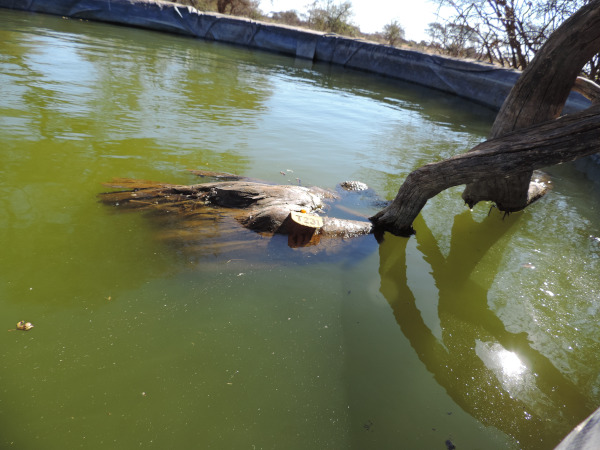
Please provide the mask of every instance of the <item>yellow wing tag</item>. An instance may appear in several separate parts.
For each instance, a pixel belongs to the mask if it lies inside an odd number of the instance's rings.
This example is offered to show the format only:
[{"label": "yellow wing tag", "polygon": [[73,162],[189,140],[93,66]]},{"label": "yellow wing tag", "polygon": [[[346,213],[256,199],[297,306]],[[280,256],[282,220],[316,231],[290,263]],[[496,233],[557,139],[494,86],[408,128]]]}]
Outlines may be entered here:
[{"label": "yellow wing tag", "polygon": [[316,215],[292,211],[290,214],[293,221],[301,225],[313,228],[319,228],[323,226],[323,221],[322,217]]}]

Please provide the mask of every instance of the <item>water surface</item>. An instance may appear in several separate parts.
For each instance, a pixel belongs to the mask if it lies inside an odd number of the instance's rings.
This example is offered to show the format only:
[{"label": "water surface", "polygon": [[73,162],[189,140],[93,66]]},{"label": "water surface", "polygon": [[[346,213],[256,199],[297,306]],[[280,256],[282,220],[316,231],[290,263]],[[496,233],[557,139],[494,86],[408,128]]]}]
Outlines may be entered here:
[{"label": "water surface", "polygon": [[[133,29],[2,10],[0,26],[0,314],[4,329],[0,351],[0,448],[293,448],[444,448],[449,439],[459,448],[550,448],[600,403],[599,322],[599,221],[598,187],[570,165],[550,170],[555,190],[526,211],[504,218],[484,204],[469,212],[460,201],[460,188],[448,190],[431,201],[416,222],[417,235],[409,239],[387,235],[380,245],[370,236],[346,243],[341,250],[300,257],[278,237],[253,257],[186,248],[181,242],[161,240],[159,223],[142,214],[123,214],[96,201],[105,181],[125,177],[191,184],[199,181],[184,169],[205,169],[236,173],[270,182],[315,185],[332,189],[342,180],[357,179],[367,183],[382,198],[392,199],[405,176],[417,166],[465,151],[486,137],[494,113],[438,92],[345,69],[241,48]],[[360,214],[373,214],[378,208],[365,197],[353,205]],[[11,330],[23,318],[36,326],[27,333]]]}]

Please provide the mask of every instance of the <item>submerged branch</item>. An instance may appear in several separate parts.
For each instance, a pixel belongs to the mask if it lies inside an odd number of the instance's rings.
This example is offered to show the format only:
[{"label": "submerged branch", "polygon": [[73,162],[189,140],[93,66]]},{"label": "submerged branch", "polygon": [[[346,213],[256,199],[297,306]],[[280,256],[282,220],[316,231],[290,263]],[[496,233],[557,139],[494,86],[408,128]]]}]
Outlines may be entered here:
[{"label": "submerged branch", "polygon": [[284,234],[289,236],[288,244],[292,247],[312,246],[320,243],[321,239],[348,238],[372,233],[371,222],[333,218],[322,215],[327,202],[337,199],[336,194],[322,189],[288,185],[274,185],[253,181],[231,174],[201,171],[192,171],[195,175],[233,181],[221,181],[190,185],[178,185],[128,179],[116,179],[105,186],[127,189],[98,195],[103,203],[115,206],[122,210],[139,210],[148,212],[169,222],[178,220],[181,226],[164,234],[165,237],[176,236],[182,239],[192,239],[201,246],[202,236],[218,239],[222,236],[223,246],[232,234],[238,233],[241,241],[246,240],[250,246],[254,239],[243,232],[244,228],[265,236],[276,234]]}]

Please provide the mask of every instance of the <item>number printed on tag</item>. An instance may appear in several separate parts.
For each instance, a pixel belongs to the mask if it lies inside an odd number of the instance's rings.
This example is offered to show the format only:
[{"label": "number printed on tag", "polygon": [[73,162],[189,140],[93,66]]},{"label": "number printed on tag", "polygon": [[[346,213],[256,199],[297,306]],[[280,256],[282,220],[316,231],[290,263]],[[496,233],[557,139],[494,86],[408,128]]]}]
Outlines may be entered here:
[{"label": "number printed on tag", "polygon": [[295,212],[294,210],[291,214],[291,218],[297,223],[304,226],[315,228],[319,228],[323,226],[323,219],[319,216],[310,214]]}]

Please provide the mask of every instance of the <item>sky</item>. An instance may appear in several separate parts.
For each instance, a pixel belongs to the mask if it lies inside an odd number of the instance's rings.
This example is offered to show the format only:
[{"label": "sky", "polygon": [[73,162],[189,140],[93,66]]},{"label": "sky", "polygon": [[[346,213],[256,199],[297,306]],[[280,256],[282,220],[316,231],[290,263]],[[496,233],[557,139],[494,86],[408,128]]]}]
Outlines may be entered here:
[{"label": "sky", "polygon": [[[405,30],[405,39],[417,41],[429,40],[425,32],[429,23],[437,21],[436,16],[437,6],[431,0],[350,0],[354,14],[352,21],[363,33],[372,33],[383,30],[384,26],[395,19]],[[312,1],[308,0],[260,0],[260,8],[265,13],[291,10],[295,10],[300,14],[305,13]]]}]

